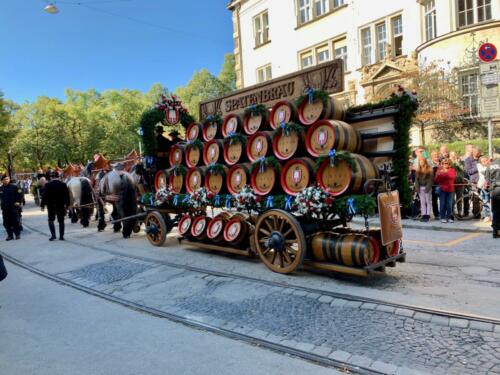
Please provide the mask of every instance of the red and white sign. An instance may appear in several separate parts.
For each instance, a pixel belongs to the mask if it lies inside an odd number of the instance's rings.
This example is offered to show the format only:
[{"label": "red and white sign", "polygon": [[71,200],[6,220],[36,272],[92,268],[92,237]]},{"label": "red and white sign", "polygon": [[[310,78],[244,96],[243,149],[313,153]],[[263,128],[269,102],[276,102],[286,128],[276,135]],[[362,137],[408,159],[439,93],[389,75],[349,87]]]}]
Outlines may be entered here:
[{"label": "red and white sign", "polygon": [[167,108],[166,111],[165,122],[170,125],[174,125],[178,123],[180,118],[179,110],[175,108],[171,107],[169,108]]},{"label": "red and white sign", "polygon": [[480,47],[478,51],[478,56],[480,60],[487,63],[491,62],[495,60],[497,56],[497,51],[498,53],[496,46],[491,43],[485,43],[480,46]]}]

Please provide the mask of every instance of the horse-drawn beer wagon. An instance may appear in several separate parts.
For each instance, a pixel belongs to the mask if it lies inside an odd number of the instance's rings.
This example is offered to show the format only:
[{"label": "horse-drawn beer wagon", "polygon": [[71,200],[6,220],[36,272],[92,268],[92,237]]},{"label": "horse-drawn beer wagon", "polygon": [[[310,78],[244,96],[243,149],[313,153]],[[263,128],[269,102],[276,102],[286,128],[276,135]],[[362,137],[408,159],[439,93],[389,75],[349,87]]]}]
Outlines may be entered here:
[{"label": "horse-drawn beer wagon", "polygon": [[[406,259],[402,248],[399,197],[406,201],[408,193],[407,176],[408,136],[410,122],[417,105],[413,95],[400,91],[386,101],[361,107],[346,108],[331,94],[343,92],[342,64],[338,60],[237,92],[200,105],[201,122],[185,121],[185,140],[170,147],[167,165],[157,165],[154,174],[154,191],[144,194],[140,200],[144,208],[139,216],[145,223],[147,237],[154,246],[161,246],[172,228],[177,226],[180,242],[205,249],[259,257],[268,268],[279,273],[292,273],[303,265],[323,269],[359,275],[365,275],[391,267]],[[145,145],[147,166],[154,170],[154,139],[151,135],[159,117],[170,123],[183,116],[171,111],[184,111],[176,99],[163,98],[162,105],[153,110],[161,114],[145,114],[141,124]],[[346,225],[354,215],[365,216],[365,228],[353,229]],[[382,228],[370,228],[366,219],[378,209]]]}]

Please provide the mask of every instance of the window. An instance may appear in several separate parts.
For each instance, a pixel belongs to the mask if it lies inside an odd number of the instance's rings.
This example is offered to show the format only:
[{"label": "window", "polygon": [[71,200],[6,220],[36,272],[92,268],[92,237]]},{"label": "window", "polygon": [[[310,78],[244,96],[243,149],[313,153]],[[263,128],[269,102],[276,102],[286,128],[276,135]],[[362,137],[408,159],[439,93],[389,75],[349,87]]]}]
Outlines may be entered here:
[{"label": "window", "polygon": [[268,65],[258,68],[257,69],[257,83],[261,83],[272,79],[272,73],[271,64],[268,64]]},{"label": "window", "polygon": [[362,30],[361,29],[362,49],[362,61],[363,65],[367,65],[372,64],[372,47],[371,34],[371,30],[370,28],[366,28]]},{"label": "window", "polygon": [[383,60],[385,58],[387,50],[387,38],[386,25],[387,24],[384,23],[376,25],[377,47],[377,61]]},{"label": "window", "polygon": [[300,55],[301,68],[303,69],[309,67],[313,65],[313,57],[312,52],[309,51]]},{"label": "window", "polygon": [[300,23],[302,24],[308,22],[312,19],[311,8],[311,0],[298,0],[299,2]]},{"label": "window", "polygon": [[403,28],[402,19],[401,15],[396,17],[392,18],[392,40],[393,52],[393,56],[401,56],[403,53],[402,49],[403,35]]},{"label": "window", "polygon": [[315,16],[320,16],[327,13],[329,10],[329,0],[314,0],[315,2]]},{"label": "window", "polygon": [[340,7],[340,6],[344,5],[344,0],[334,0],[334,8]]},{"label": "window", "polygon": [[340,40],[334,41],[333,47],[334,49],[334,54],[335,58],[338,58],[343,60],[344,72],[347,71],[347,45],[346,40],[345,38]]},{"label": "window", "polygon": [[458,14],[458,26],[463,27],[471,25],[475,23],[491,20],[492,16],[491,7],[491,0],[458,0],[458,6],[457,4]]},{"label": "window", "polygon": [[428,41],[433,39],[437,36],[436,23],[436,17],[435,0],[429,0],[425,5],[425,40]]},{"label": "window", "polygon": [[266,11],[254,17],[254,26],[255,46],[257,47],[268,42],[269,40],[269,29],[268,12]]},{"label": "window", "polygon": [[330,52],[329,47],[328,45],[324,45],[319,47],[316,49],[316,62],[319,64],[327,61],[330,60]]},{"label": "window", "polygon": [[479,75],[476,73],[465,73],[460,78],[460,89],[464,103],[465,108],[467,108],[469,112],[469,115],[476,115],[478,112],[478,86]]}]

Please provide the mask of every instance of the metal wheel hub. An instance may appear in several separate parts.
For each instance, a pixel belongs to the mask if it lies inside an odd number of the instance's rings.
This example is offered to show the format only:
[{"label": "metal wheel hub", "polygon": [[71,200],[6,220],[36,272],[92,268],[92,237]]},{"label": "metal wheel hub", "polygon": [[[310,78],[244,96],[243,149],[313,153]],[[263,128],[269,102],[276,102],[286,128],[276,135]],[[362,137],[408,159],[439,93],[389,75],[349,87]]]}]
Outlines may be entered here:
[{"label": "metal wheel hub", "polygon": [[148,234],[152,234],[154,235],[159,233],[159,230],[157,226],[153,223],[152,223],[147,227],[146,228],[146,233]]},{"label": "metal wheel hub", "polygon": [[281,253],[285,251],[285,238],[281,233],[277,231],[273,231],[270,235],[266,245],[267,245],[268,248],[273,248],[276,252]]}]

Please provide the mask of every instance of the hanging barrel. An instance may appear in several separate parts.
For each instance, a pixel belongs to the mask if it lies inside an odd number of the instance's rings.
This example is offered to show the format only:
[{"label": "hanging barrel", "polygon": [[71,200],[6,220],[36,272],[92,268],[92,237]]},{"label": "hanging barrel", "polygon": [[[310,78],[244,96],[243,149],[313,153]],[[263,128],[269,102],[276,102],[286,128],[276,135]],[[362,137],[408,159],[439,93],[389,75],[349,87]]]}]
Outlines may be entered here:
[{"label": "hanging barrel", "polygon": [[259,131],[249,138],[246,146],[246,150],[248,158],[252,162],[262,157],[268,156],[272,149],[272,145],[271,132]]},{"label": "hanging barrel", "polygon": [[230,217],[230,214],[226,212],[223,212],[218,215],[212,218],[207,227],[207,235],[208,239],[214,242],[218,243],[224,241],[224,228],[226,224]]},{"label": "hanging barrel", "polygon": [[155,175],[154,179],[154,183],[155,191],[157,191],[162,188],[165,189],[169,187],[174,193],[181,193],[183,189],[184,185],[184,176],[179,172],[176,176],[174,173],[172,168],[168,170],[159,170]]},{"label": "hanging barrel", "polygon": [[332,148],[338,151],[343,150],[353,152],[360,152],[362,145],[361,135],[350,125],[344,122],[336,120],[320,120],[310,127],[306,134],[306,148],[310,155],[315,157],[327,155]]},{"label": "hanging barrel", "polygon": [[205,143],[203,147],[203,159],[205,166],[213,163],[219,163],[223,161],[223,140],[212,140]]},{"label": "hanging barrel", "polygon": [[313,236],[311,242],[311,255],[314,260],[322,262],[331,262],[347,266],[362,267],[378,262],[380,255],[380,250],[377,242],[375,238],[361,234],[338,234],[327,232],[323,232]]},{"label": "hanging barrel", "polygon": [[269,118],[268,113],[262,114],[253,115],[249,113],[244,116],[243,121],[243,129],[244,133],[250,136],[254,134],[258,131],[265,130],[269,125]]},{"label": "hanging barrel", "polygon": [[304,125],[308,126],[313,124],[319,120],[326,119],[343,120],[344,116],[344,112],[342,104],[339,100],[329,97],[323,101],[319,98],[310,102],[307,96],[301,103],[297,109],[299,121]]},{"label": "hanging barrel", "polygon": [[285,100],[276,103],[272,108],[270,116],[270,124],[273,129],[275,129],[283,123],[287,123],[296,120],[296,112],[295,108],[292,103]]},{"label": "hanging barrel", "polygon": [[240,116],[236,114],[228,114],[224,119],[221,129],[222,137],[225,138],[230,134],[233,133],[240,133],[241,131],[241,125],[242,121]]},{"label": "hanging barrel", "polygon": [[284,191],[288,194],[294,196],[303,191],[307,187],[314,183],[314,163],[312,159],[308,158],[296,158],[288,161],[282,169],[280,181]]},{"label": "hanging barrel", "polygon": [[320,186],[334,196],[339,196],[346,192],[353,193],[363,193],[364,184],[368,180],[378,178],[378,169],[370,160],[363,156],[358,154],[350,154],[356,166],[356,173],[353,173],[351,168],[345,160],[337,160],[332,167],[329,158],[325,159],[318,168],[316,175],[316,180]]},{"label": "hanging barrel", "polygon": [[208,238],[207,233],[207,227],[211,219],[209,217],[202,215],[193,218],[191,228],[191,234],[193,238],[199,241],[202,241]]},{"label": "hanging barrel", "polygon": [[202,128],[203,128],[201,124],[197,123],[192,123],[187,126],[185,137],[186,141],[193,141],[197,139],[201,138]]},{"label": "hanging barrel", "polygon": [[215,139],[219,133],[218,125],[216,121],[212,122],[206,121],[203,123],[202,130],[202,137],[205,142],[208,142]]},{"label": "hanging barrel", "polygon": [[182,164],[183,156],[185,145],[180,143],[177,143],[172,146],[169,153],[169,163],[171,167],[175,166],[180,165]]},{"label": "hanging barrel", "polygon": [[208,192],[215,194],[219,194],[225,191],[226,187],[225,180],[225,176],[227,173],[228,168],[224,166],[224,174],[218,173],[213,173],[207,170],[205,177],[205,187]]},{"label": "hanging barrel", "polygon": [[190,238],[191,234],[192,216],[188,215],[185,215],[179,220],[178,225],[178,230],[179,234],[183,237]]},{"label": "hanging barrel", "polygon": [[302,136],[296,133],[297,132],[292,132],[288,135],[284,135],[282,130],[280,129],[278,133],[274,136],[272,145],[274,154],[278,159],[283,160],[287,160],[295,156],[297,156],[301,153],[303,149],[302,143]]},{"label": "hanging barrel", "polygon": [[230,141],[224,141],[224,145],[223,154],[224,160],[227,165],[231,166],[244,161],[247,159],[245,149],[243,145],[240,141],[234,140],[232,145]]},{"label": "hanging barrel", "polygon": [[187,144],[185,148],[185,161],[188,168],[192,168],[198,165],[201,158],[201,155],[202,151],[196,146],[192,144]]},{"label": "hanging barrel", "polygon": [[279,190],[279,172],[275,170],[272,166],[267,165],[262,172],[260,167],[255,167],[251,173],[250,178],[250,185],[254,190],[255,194],[263,196]]},{"label": "hanging barrel", "polygon": [[156,172],[154,179],[154,183],[155,191],[157,191],[162,188],[165,189],[168,187],[169,183],[169,177],[168,179],[169,174],[168,170],[160,170]]},{"label": "hanging barrel", "polygon": [[241,213],[237,213],[230,218],[226,223],[224,229],[224,239],[233,246],[238,246],[242,248],[248,241],[250,230],[248,223],[245,216]]},{"label": "hanging barrel", "polygon": [[240,164],[232,166],[229,170],[226,177],[226,185],[228,190],[230,194],[236,194],[240,193],[244,186],[248,184],[250,180],[250,171],[251,165],[248,163],[244,164]]},{"label": "hanging barrel", "polygon": [[203,186],[205,172],[207,168],[199,167],[194,167],[196,168],[191,168],[187,171],[186,176],[186,189],[189,194],[190,192],[190,194],[199,189]]}]

